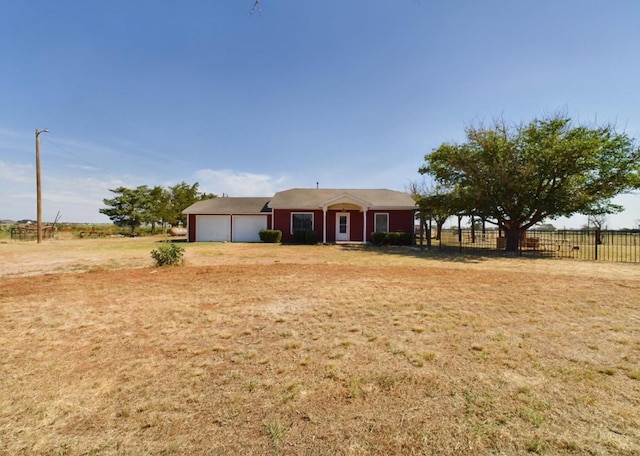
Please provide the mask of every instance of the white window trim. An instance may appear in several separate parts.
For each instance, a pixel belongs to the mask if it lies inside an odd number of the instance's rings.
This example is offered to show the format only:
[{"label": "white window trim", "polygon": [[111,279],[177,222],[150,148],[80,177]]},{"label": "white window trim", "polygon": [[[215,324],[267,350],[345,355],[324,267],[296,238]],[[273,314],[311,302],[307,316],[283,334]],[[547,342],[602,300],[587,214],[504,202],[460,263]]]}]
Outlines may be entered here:
[{"label": "white window trim", "polygon": [[386,230],[382,231],[383,232],[388,232],[389,230],[389,213],[385,212],[375,212],[374,215],[374,232],[378,232],[377,229],[378,228],[377,217],[379,215],[386,215]]},{"label": "white window trim", "polygon": [[291,213],[290,224],[290,234],[293,234],[294,229],[293,226],[293,221],[294,215],[304,215],[306,214],[311,215],[311,220],[312,224],[311,226],[311,230],[314,231],[315,226],[314,213],[312,212],[293,212]]}]

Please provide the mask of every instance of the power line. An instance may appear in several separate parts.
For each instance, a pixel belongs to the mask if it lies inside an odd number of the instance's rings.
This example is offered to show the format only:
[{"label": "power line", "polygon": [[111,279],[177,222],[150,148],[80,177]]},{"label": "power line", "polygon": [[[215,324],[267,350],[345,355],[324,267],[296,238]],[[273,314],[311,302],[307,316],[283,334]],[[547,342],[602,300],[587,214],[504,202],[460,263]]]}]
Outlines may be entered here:
[{"label": "power line", "polygon": [[121,179],[107,172],[101,167],[94,164],[90,162],[84,158],[72,152],[60,145],[52,141],[47,138],[44,142],[52,145],[62,151],[73,157],[94,169],[98,172],[107,177],[114,180],[119,180]]},{"label": "power line", "polygon": [[93,168],[99,169],[99,167],[88,161],[82,157],[78,156],[62,146],[50,140],[45,140],[45,142],[52,145],[71,156],[72,156],[90,166]]}]

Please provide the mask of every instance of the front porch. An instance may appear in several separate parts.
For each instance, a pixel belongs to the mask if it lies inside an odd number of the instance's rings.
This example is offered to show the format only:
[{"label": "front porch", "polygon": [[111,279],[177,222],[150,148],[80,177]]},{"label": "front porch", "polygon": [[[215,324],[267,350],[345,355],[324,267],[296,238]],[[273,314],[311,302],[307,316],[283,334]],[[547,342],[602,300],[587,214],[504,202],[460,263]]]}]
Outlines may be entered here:
[{"label": "front porch", "polygon": [[330,242],[341,243],[358,243],[367,244],[367,213],[372,204],[368,202],[348,193],[344,193],[321,203],[322,215],[322,228],[321,235],[323,245]]}]

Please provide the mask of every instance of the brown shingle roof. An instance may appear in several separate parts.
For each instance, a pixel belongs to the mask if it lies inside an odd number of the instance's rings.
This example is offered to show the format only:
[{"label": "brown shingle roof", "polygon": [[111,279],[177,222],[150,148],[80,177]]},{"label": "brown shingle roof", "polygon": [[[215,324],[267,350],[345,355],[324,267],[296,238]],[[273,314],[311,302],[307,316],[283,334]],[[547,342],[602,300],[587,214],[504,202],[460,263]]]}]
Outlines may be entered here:
[{"label": "brown shingle roof", "polygon": [[296,188],[276,193],[272,198],[266,197],[218,197],[197,202],[182,211],[186,214],[251,214],[270,213],[272,208],[281,209],[319,209],[324,205],[331,204],[333,200],[343,197],[352,200],[357,204],[362,204],[371,209],[415,209],[415,203],[409,194],[402,192],[385,189],[318,189]]},{"label": "brown shingle roof", "polygon": [[316,209],[329,202],[344,195],[366,203],[369,208],[406,209],[410,209],[415,208],[415,202],[408,193],[385,189],[320,189],[296,188],[276,193],[269,203],[269,207],[277,209]]},{"label": "brown shingle roof", "polygon": [[182,211],[185,214],[252,214],[269,213],[272,211],[266,206],[270,199],[269,197],[218,197],[197,202]]}]

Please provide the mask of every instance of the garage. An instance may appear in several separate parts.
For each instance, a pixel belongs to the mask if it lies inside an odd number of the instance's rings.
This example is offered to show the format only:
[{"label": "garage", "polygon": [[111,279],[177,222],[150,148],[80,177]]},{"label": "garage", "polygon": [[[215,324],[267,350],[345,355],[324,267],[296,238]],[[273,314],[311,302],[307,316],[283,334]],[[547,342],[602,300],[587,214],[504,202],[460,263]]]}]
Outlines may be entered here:
[{"label": "garage", "polygon": [[259,231],[268,228],[271,223],[271,211],[268,205],[270,198],[262,197],[215,197],[215,198],[199,201],[190,206],[182,212],[187,215],[187,242],[260,242]]},{"label": "garage", "polygon": [[231,215],[198,215],[196,218],[196,242],[229,242],[231,239]]},{"label": "garage", "polygon": [[234,215],[232,218],[232,242],[260,242],[259,231],[267,228],[267,215]]}]

